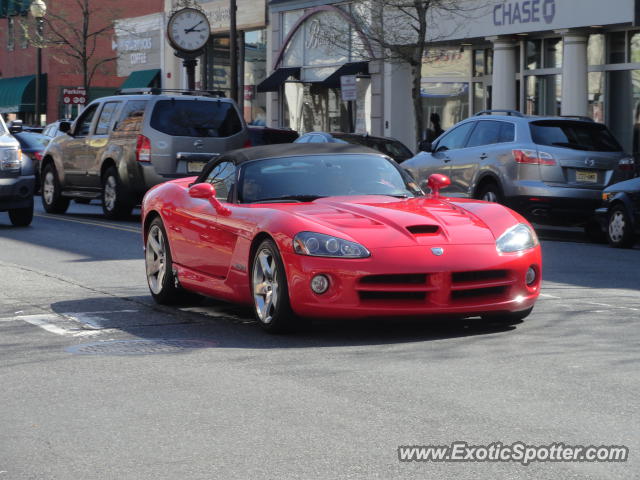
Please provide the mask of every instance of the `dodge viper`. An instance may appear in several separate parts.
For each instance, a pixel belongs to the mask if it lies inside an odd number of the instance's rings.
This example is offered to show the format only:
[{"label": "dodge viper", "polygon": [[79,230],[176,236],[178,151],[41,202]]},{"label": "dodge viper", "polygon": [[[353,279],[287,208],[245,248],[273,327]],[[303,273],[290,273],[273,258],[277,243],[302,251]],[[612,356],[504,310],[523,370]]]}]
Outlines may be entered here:
[{"label": "dodge viper", "polygon": [[306,318],[425,317],[429,316],[480,317],[494,321],[515,322],[529,315],[539,294],[542,270],[540,246],[534,230],[521,215],[497,203],[440,197],[439,192],[450,180],[444,175],[433,174],[428,180],[429,194],[425,194],[410,175],[389,157],[365,147],[341,144],[282,144],[236,150],[211,159],[198,177],[183,178],[157,185],[144,196],[142,214],[146,273],[151,294],[157,302],[167,304],[181,302],[186,294],[194,293],[253,306],[258,323],[269,332],[287,331]]}]

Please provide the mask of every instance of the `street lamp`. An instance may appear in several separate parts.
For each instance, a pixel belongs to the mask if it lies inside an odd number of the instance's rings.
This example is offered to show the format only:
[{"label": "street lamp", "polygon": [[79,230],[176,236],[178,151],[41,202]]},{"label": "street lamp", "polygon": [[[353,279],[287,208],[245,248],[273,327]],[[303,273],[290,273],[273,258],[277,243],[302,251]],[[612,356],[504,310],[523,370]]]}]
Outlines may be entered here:
[{"label": "street lamp", "polygon": [[30,6],[30,10],[31,14],[36,20],[37,41],[36,64],[35,91],[35,112],[36,124],[40,126],[40,79],[42,66],[41,65],[41,56],[44,22],[44,18],[47,8],[46,3],[42,0],[33,0]]}]

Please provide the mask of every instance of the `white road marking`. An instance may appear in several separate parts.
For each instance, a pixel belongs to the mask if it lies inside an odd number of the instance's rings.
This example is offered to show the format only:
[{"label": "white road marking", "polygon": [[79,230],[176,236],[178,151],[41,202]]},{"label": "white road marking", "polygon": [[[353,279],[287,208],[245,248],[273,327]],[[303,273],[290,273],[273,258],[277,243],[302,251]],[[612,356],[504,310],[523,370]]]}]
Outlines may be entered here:
[{"label": "white road marking", "polygon": [[561,297],[556,296],[548,294],[542,293],[539,295],[542,297],[557,299],[561,299]]}]

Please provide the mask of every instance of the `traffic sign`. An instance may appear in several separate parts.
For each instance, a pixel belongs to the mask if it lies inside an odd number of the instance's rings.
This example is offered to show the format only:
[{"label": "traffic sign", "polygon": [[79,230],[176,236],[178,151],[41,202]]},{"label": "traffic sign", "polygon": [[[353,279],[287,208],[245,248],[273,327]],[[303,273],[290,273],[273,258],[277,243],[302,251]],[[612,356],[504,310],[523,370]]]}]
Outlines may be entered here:
[{"label": "traffic sign", "polygon": [[74,105],[84,106],[87,100],[86,91],[83,87],[78,87],[74,88],[62,88],[63,103],[67,105]]}]

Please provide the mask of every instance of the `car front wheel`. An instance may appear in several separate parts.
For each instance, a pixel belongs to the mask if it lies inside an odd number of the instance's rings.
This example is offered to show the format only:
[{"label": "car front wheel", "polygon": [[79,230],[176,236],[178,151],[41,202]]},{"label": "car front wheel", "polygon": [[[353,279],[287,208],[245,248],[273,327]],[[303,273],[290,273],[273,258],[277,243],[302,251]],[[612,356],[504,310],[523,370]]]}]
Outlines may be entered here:
[{"label": "car front wheel", "polygon": [[30,202],[30,206],[22,208],[12,209],[8,211],[9,215],[12,225],[19,227],[24,227],[30,225],[32,221],[34,212],[33,197]]},{"label": "car front wheel", "polygon": [[270,333],[284,333],[292,330],[295,324],[296,319],[289,302],[287,281],[283,263],[276,245],[271,239],[266,239],[258,247],[253,257],[251,275],[251,291],[254,302],[254,310],[256,319],[263,329]]},{"label": "car front wheel", "polygon": [[129,216],[133,207],[130,200],[127,196],[126,190],[120,179],[117,169],[114,167],[109,167],[103,175],[102,184],[102,206],[104,215],[108,218],[113,219],[120,219]]},{"label": "car front wheel", "polygon": [[62,190],[56,169],[53,165],[49,163],[45,167],[42,173],[42,188],[41,186],[42,203],[45,210],[49,213],[65,213],[68,208],[70,200],[69,198],[62,197]]},{"label": "car front wheel", "polygon": [[625,207],[620,204],[613,206],[609,213],[607,235],[608,241],[611,246],[617,248],[631,248],[635,242],[632,224]]},{"label": "car front wheel", "polygon": [[504,203],[503,195],[501,189],[495,182],[490,182],[483,185],[478,192],[476,198],[482,200],[490,202],[499,203]]}]

